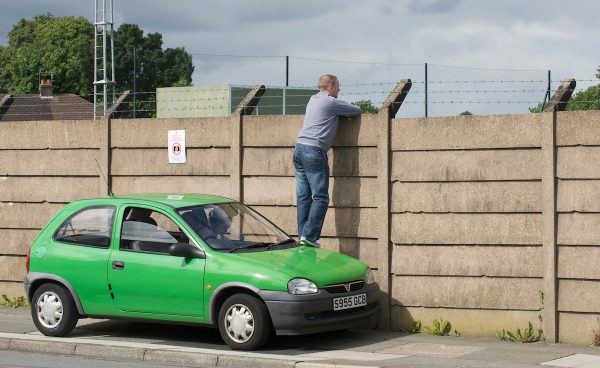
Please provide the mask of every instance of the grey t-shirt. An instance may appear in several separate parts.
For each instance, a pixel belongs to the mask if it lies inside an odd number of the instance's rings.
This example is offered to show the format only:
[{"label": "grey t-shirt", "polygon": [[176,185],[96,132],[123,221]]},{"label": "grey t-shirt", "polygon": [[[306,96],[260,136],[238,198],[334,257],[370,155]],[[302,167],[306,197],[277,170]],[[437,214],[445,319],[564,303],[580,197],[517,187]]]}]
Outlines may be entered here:
[{"label": "grey t-shirt", "polygon": [[361,114],[361,109],[357,106],[328,95],[324,92],[319,92],[311,97],[307,105],[303,128],[301,130],[298,136],[297,142],[303,144],[317,146],[326,151],[328,151],[336,134],[339,123],[339,116],[355,116]]}]

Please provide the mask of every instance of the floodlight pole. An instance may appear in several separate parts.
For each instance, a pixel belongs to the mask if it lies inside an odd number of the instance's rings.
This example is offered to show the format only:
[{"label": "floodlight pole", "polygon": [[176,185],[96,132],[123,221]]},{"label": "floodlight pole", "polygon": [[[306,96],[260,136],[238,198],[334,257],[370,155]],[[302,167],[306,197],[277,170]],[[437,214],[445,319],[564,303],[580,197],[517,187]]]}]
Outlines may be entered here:
[{"label": "floodlight pole", "polygon": [[[98,86],[102,87],[103,111],[103,116],[105,116],[108,109],[108,94],[109,84],[112,88],[112,94],[113,102],[115,99],[115,91],[114,89],[115,81],[114,77],[115,73],[114,59],[113,14],[113,0],[95,0],[94,33],[94,71],[93,116],[95,121],[97,114],[97,105],[99,93]],[[108,52],[107,47],[110,47],[110,53]]]}]

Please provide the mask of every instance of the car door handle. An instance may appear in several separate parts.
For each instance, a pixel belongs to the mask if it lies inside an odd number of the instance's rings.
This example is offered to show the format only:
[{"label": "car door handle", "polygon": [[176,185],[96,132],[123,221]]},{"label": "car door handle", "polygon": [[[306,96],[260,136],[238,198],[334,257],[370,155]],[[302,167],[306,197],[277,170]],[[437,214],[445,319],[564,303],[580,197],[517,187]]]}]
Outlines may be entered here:
[{"label": "car door handle", "polygon": [[113,261],[112,264],[112,268],[116,270],[122,270],[126,267],[125,266],[124,262],[120,261]]}]

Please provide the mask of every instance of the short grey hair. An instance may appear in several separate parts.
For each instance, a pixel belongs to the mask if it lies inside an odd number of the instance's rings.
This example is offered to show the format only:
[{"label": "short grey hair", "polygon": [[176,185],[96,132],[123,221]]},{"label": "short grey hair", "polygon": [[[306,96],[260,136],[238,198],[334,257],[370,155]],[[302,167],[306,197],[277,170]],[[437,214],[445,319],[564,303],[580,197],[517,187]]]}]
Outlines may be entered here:
[{"label": "short grey hair", "polygon": [[319,78],[318,85],[319,90],[326,90],[333,82],[338,80],[338,78],[334,75],[328,74],[324,74]]}]

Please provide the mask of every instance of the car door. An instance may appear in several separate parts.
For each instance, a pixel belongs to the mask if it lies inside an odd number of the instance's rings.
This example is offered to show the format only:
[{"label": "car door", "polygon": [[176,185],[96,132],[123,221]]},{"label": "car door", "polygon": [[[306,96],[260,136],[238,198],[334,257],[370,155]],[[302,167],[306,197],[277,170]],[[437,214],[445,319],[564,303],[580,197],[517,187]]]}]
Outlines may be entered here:
[{"label": "car door", "polygon": [[128,312],[147,313],[165,315],[194,316],[203,316],[204,279],[205,259],[187,258],[168,255],[169,247],[175,243],[195,243],[180,227],[171,215],[159,209],[148,206],[136,205],[125,205],[120,208],[117,220],[118,237],[116,245],[111,253],[108,267],[109,285],[114,297],[114,302],[118,309]]}]

